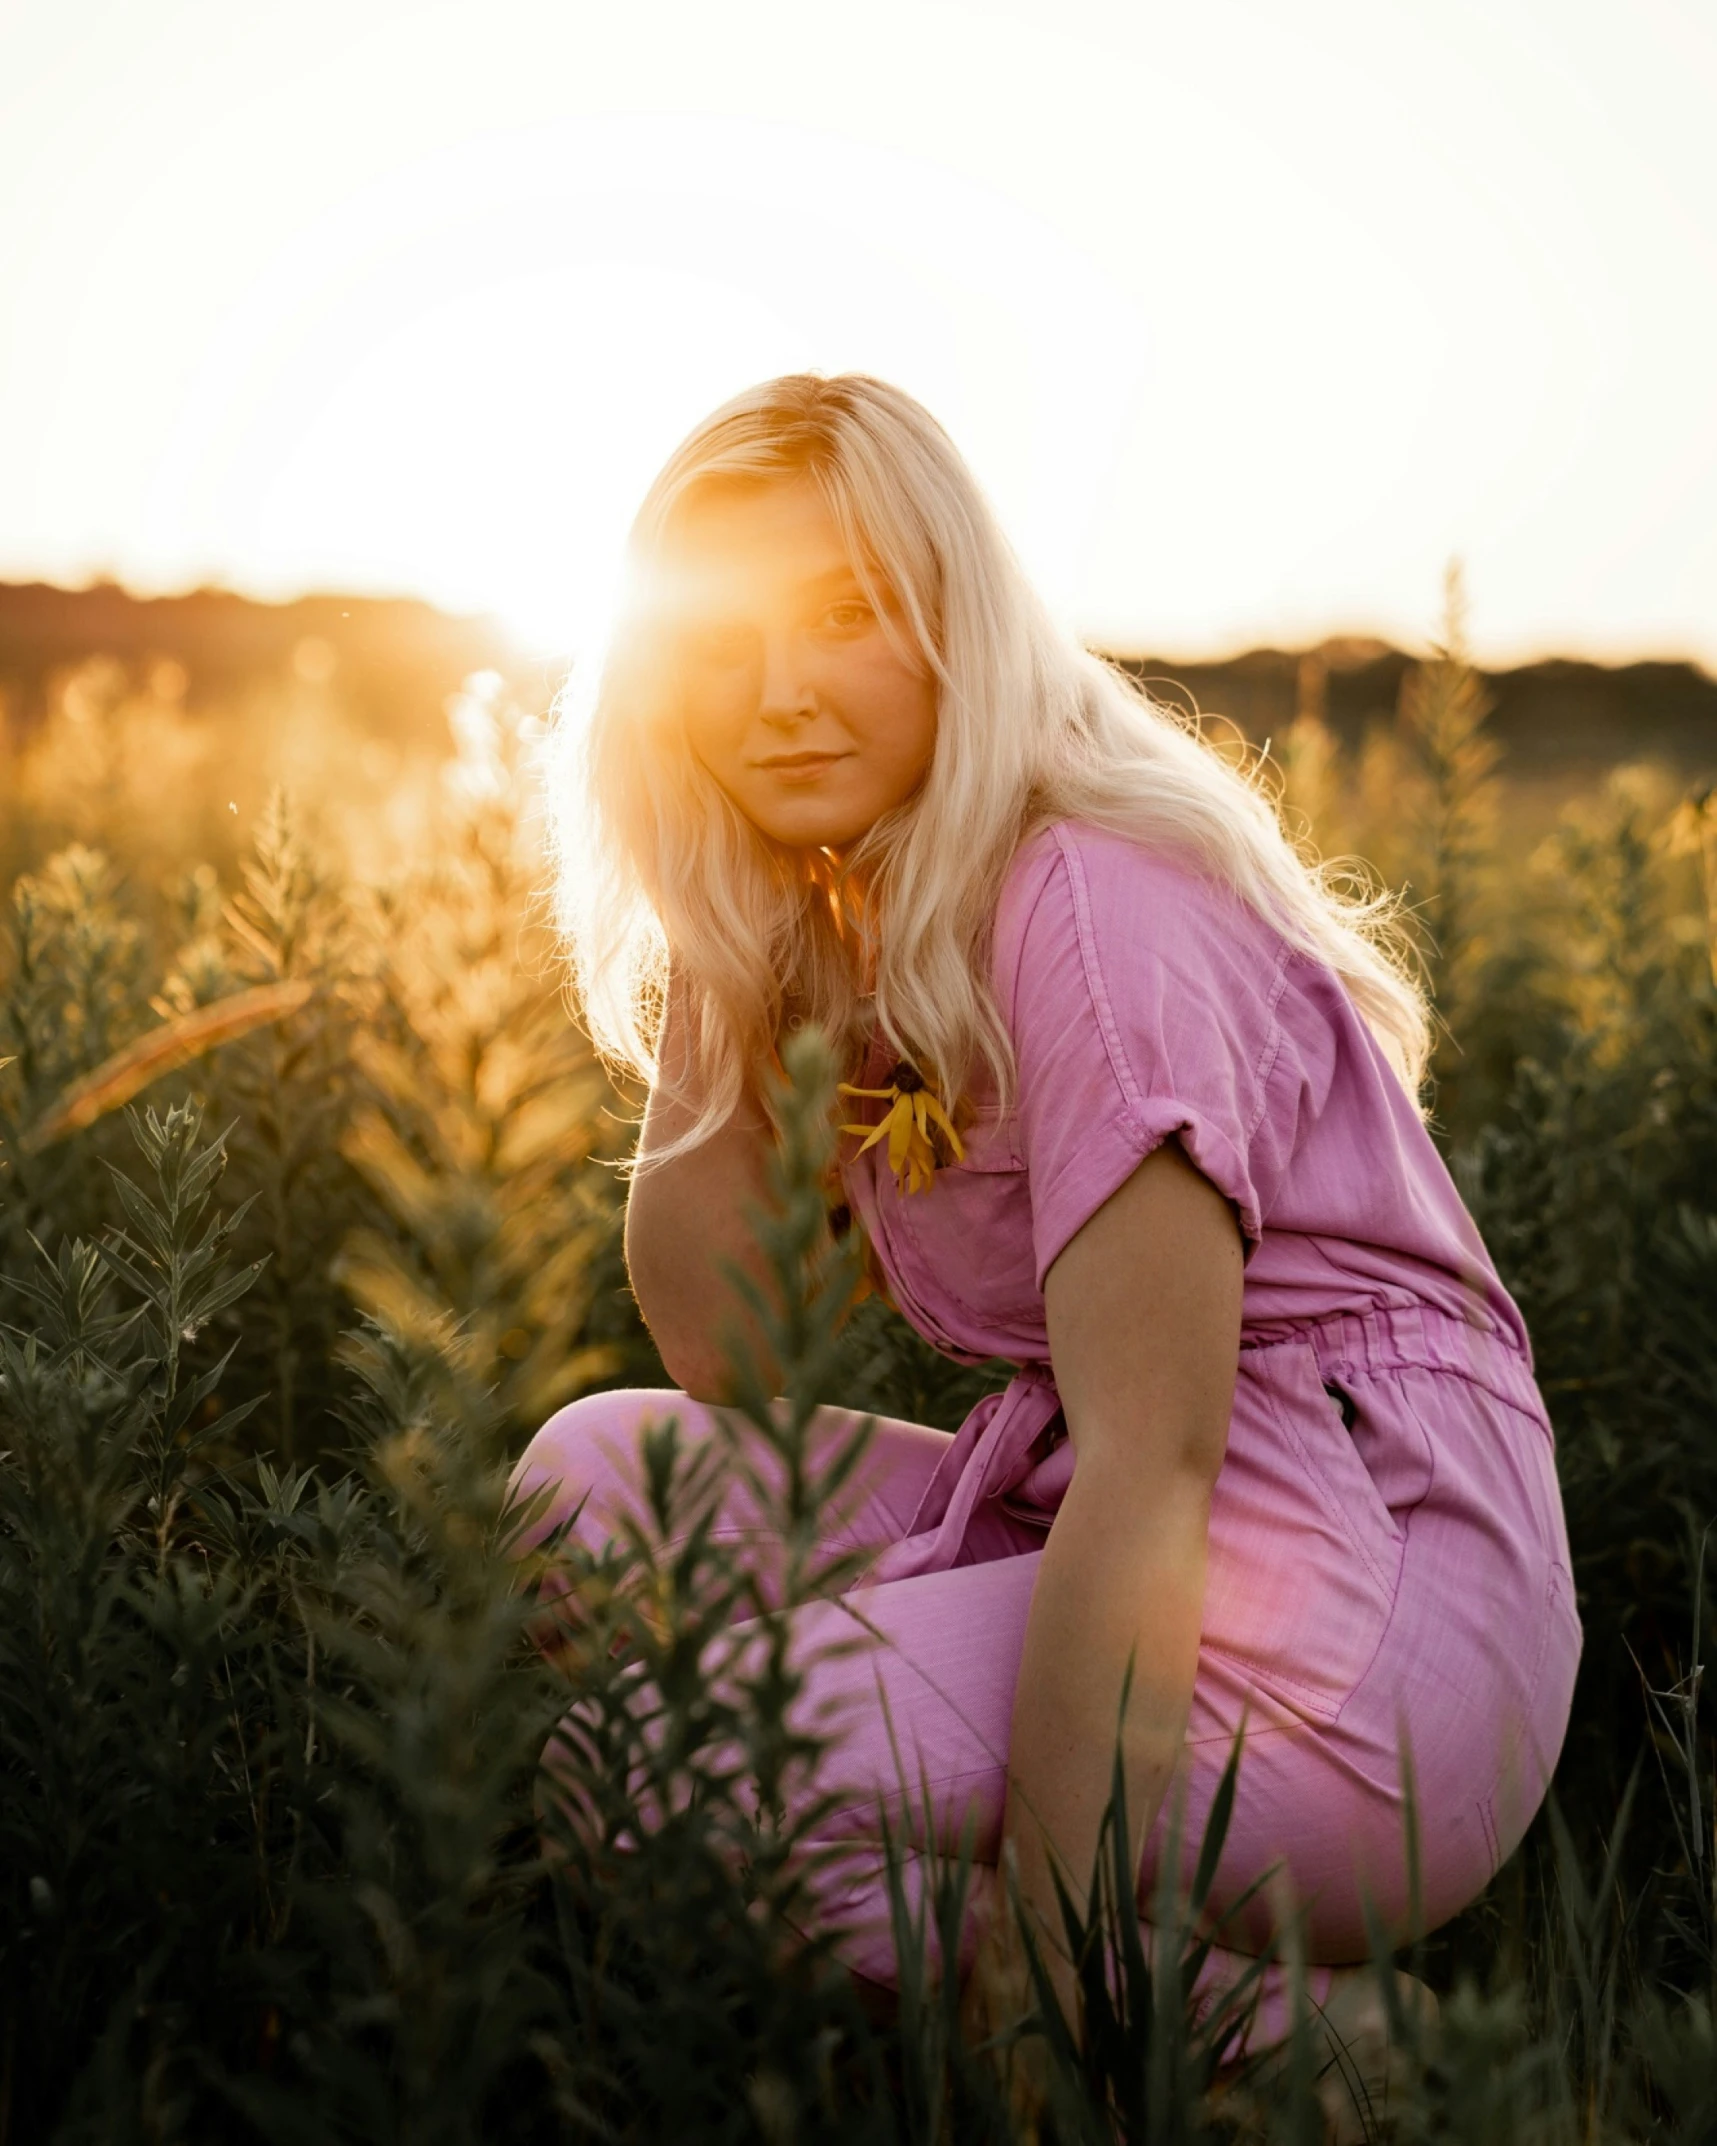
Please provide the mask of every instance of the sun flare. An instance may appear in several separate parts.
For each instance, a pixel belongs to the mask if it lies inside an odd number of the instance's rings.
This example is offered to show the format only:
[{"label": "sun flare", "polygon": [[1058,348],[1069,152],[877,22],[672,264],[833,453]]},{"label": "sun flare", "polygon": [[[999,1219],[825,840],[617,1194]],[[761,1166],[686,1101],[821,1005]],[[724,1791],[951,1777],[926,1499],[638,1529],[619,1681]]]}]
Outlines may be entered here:
[{"label": "sun flare", "polygon": [[879,0],[863,41],[815,14],[786,28],[769,0],[635,12],[521,4],[469,34],[449,15],[384,0],[355,17],[323,0],[207,38],[197,0],[165,0],[123,56],[123,98],[82,47],[75,12],[40,10],[7,28],[0,196],[0,573],[73,580],[111,569],[147,591],[213,580],[277,595],[313,588],[412,593],[501,618],[529,651],[560,652],[600,641],[621,535],[653,469],[700,416],[751,381],[806,366],[892,377],[940,415],[991,492],[1033,575],[1068,620],[1097,639],[1194,655],[1261,638],[1292,646],[1343,631],[1420,638],[1446,558],[1467,559],[1482,653],[1699,654],[1717,662],[1714,345],[1717,328],[1717,180],[1703,147],[1717,48],[1707,9],[1657,0],[1612,35],[1597,11],[1507,8],[1502,19],[1314,0],[1289,16],[1245,0],[1159,17],[1098,0],[1075,11]]}]

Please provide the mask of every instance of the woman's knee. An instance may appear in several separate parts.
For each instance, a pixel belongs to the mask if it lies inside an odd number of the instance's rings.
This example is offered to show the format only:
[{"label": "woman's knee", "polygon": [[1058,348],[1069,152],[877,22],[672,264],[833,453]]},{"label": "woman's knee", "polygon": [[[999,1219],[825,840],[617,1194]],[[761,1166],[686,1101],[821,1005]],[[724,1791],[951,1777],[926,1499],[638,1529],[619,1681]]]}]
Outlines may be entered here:
[{"label": "woman's knee", "polygon": [[680,1422],[682,1439],[701,1439],[708,1431],[702,1406],[677,1389],[621,1388],[585,1395],[556,1411],[535,1434],[513,1471],[508,1492],[515,1505],[540,1496],[544,1503],[518,1539],[518,1550],[529,1549],[576,1511],[575,1532],[609,1533],[609,1523],[621,1508],[636,1509],[641,1493],[641,1447],[644,1430],[673,1416]]}]

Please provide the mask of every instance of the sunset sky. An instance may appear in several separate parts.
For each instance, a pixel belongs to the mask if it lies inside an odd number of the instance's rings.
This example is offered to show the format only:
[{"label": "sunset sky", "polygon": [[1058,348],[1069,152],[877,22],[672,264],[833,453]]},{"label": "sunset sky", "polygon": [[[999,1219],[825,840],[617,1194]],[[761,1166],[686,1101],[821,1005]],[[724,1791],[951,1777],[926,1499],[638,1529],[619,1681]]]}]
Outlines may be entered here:
[{"label": "sunset sky", "polygon": [[1712,0],[987,0],[695,0],[292,0],[0,0],[0,578],[81,582],[105,571],[151,592],[212,580],[268,596],[319,588],[409,592],[502,617],[536,650],[570,649],[598,625],[623,524],[657,463],[706,409],[758,377],[801,366],[881,372],[918,394],[953,431],[1051,600],[1091,639],[1184,656],[1361,631],[1422,643],[1449,555],[1465,559],[1478,653],[1497,664],[1541,653],[1717,657],[1717,14]]}]

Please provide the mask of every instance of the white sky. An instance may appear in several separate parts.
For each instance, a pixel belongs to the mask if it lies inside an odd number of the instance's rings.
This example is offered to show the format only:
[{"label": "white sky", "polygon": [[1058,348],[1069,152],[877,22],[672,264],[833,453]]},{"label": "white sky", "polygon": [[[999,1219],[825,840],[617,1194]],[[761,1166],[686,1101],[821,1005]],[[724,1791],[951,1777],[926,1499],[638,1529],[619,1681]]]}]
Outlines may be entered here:
[{"label": "white sky", "polygon": [[1478,652],[1496,663],[1541,653],[1717,655],[1717,0],[844,0],[148,0],[0,0],[0,576],[81,581],[106,570],[151,591],[212,579],[268,595],[331,587],[410,592],[499,614],[542,650],[571,646],[599,615],[621,529],[652,471],[688,426],[740,385],[798,366],[879,371],[925,399],[965,449],[1045,592],[1090,636],[1185,656],[1357,630],[1422,641],[1451,552],[1466,560]]}]

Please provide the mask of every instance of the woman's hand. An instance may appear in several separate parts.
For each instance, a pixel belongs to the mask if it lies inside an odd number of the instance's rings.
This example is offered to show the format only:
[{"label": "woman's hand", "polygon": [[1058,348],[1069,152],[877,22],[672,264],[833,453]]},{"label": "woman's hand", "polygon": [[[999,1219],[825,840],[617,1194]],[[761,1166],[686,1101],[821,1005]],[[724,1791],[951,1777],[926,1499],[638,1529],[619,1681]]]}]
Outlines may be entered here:
[{"label": "woman's hand", "polygon": [[[969,2049],[1010,2033],[1038,2009],[1037,1995],[1015,1913],[1008,1902],[1005,1877],[999,1872],[979,1892],[973,1908],[980,1927],[977,1951],[963,1990],[959,2016],[962,2036]],[[1048,2043],[1040,2033],[1027,2033],[1015,2040],[1005,2057],[1010,2112],[1023,2124],[1036,2122],[1047,2102]],[[1070,1968],[1061,1954],[1045,1940],[1039,1949],[1055,1983],[1064,2014],[1077,2036],[1077,1995]],[[1014,1862],[1010,1844],[1003,1849],[1010,1868]]]}]

